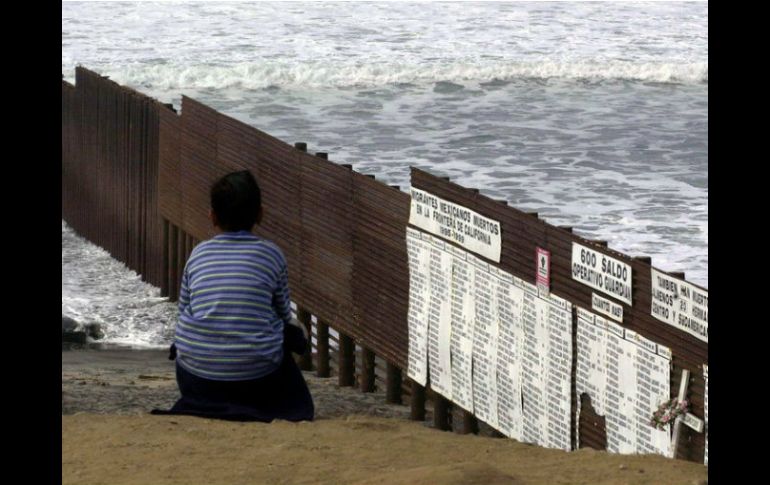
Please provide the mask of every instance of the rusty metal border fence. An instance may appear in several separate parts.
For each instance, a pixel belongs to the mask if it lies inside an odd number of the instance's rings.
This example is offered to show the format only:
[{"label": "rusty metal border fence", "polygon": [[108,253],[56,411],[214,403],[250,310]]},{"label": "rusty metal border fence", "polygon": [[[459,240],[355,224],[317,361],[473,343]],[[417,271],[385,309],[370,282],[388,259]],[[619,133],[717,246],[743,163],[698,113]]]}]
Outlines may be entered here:
[{"label": "rusty metal border fence", "polygon": [[159,286],[161,281],[162,239],[162,225],[158,209],[158,103],[139,93],[126,88],[82,68],[78,68],[76,74],[76,87],[62,81],[62,216],[77,232],[105,249],[113,256],[141,275],[144,280]]},{"label": "rusty metal border fence", "polygon": [[[326,153],[309,154],[305,143],[288,144],[184,96],[180,116],[170,107],[79,66],[75,86],[62,82],[62,217],[74,230],[107,251],[175,301],[185,261],[196,244],[214,235],[208,216],[208,189],[213,181],[232,170],[249,169],[260,182],[265,210],[263,222],[254,232],[279,243],[287,258],[292,297],[298,306],[297,316],[315,335],[312,357],[300,362],[304,370],[315,369],[319,376],[337,375],[341,386],[358,385],[365,393],[384,386],[388,403],[401,403],[408,395],[412,419],[426,419],[426,399],[432,400],[433,422],[437,428],[477,433],[480,424],[473,417],[401,375],[407,364],[407,317],[409,280],[405,235],[409,217],[410,197],[396,187],[385,185],[373,177],[329,161]],[[704,381],[699,367],[708,361],[708,345],[650,316],[651,280],[650,257],[630,257],[608,248],[606,242],[588,240],[573,234],[571,228],[555,227],[536,217],[427,172],[412,168],[412,185],[501,222],[504,239],[499,267],[533,284],[535,247],[551,251],[551,291],[577,305],[591,309],[591,289],[571,279],[571,246],[574,241],[629,264],[633,269],[633,306],[624,305],[624,326],[672,349],[673,359],[671,390],[677,390],[682,369],[691,370],[690,396],[695,416],[703,417]],[[572,423],[573,434],[579,429],[580,442],[575,447],[606,448],[605,421],[584,404],[579,423]],[[684,427],[677,458],[703,462],[704,436]],[[329,328],[339,331],[339,338],[330,337]],[[573,412],[579,398],[573,389]]]}]

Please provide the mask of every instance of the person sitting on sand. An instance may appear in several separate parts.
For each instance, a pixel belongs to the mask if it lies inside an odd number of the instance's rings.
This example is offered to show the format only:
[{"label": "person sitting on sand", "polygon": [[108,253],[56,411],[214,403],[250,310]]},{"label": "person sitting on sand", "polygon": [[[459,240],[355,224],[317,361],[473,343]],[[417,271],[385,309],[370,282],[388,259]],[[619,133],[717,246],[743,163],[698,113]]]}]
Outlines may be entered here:
[{"label": "person sitting on sand", "polygon": [[216,236],[197,245],[191,253],[184,270],[179,297],[179,316],[172,353],[176,350],[176,374],[181,397],[169,411],[153,410],[153,414],[185,414],[220,419],[269,422],[275,419],[294,421],[313,420],[314,404],[305,380],[290,352],[302,354],[309,347],[305,328],[292,319],[286,260],[278,245],[254,235],[251,230],[262,218],[261,195],[257,181],[249,171],[229,173],[211,187],[211,220],[219,232]]}]

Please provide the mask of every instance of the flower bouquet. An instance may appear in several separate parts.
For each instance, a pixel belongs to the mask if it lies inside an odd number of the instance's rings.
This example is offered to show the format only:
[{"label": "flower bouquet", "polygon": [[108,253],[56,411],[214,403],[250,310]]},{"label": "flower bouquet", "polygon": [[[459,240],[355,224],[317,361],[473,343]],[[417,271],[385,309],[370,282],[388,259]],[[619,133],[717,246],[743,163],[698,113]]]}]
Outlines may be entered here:
[{"label": "flower bouquet", "polygon": [[658,429],[663,430],[666,425],[672,423],[678,416],[686,414],[688,412],[689,402],[685,399],[679,402],[678,398],[674,398],[663,402],[659,405],[658,410],[654,412],[650,422],[651,425]]}]

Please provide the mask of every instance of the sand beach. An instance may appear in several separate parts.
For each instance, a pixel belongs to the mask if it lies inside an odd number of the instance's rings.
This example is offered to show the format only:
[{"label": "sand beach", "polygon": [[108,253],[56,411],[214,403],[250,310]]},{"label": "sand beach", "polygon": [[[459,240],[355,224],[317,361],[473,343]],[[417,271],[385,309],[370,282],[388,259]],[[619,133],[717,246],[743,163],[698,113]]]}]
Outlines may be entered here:
[{"label": "sand beach", "polygon": [[317,418],[315,422],[236,423],[181,416],[153,416],[148,413],[154,407],[170,407],[178,396],[173,365],[165,351],[97,347],[62,351],[62,482],[66,484],[451,484],[707,484],[708,469],[700,464],[654,456],[624,456],[588,449],[568,453],[520,443],[514,440],[437,431],[430,426],[430,413],[425,422],[409,421],[409,406],[386,404],[383,390],[366,395],[353,388],[338,388],[335,378],[318,378],[311,372],[304,372],[315,401]]}]

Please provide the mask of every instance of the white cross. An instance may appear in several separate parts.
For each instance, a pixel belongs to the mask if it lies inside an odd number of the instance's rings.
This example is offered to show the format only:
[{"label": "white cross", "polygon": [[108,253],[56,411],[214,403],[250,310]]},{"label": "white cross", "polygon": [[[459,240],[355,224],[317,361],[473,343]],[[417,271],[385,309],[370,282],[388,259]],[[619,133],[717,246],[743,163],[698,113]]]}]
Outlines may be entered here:
[{"label": "white cross", "polygon": [[[699,433],[703,431],[703,421],[690,413],[687,413],[683,416],[679,416],[675,419],[672,440],[672,450],[673,456],[675,459],[679,441],[681,424],[683,423],[690,427]],[[682,401],[686,398],[690,374],[689,370],[685,369],[682,372],[678,398],[678,402]]]}]

